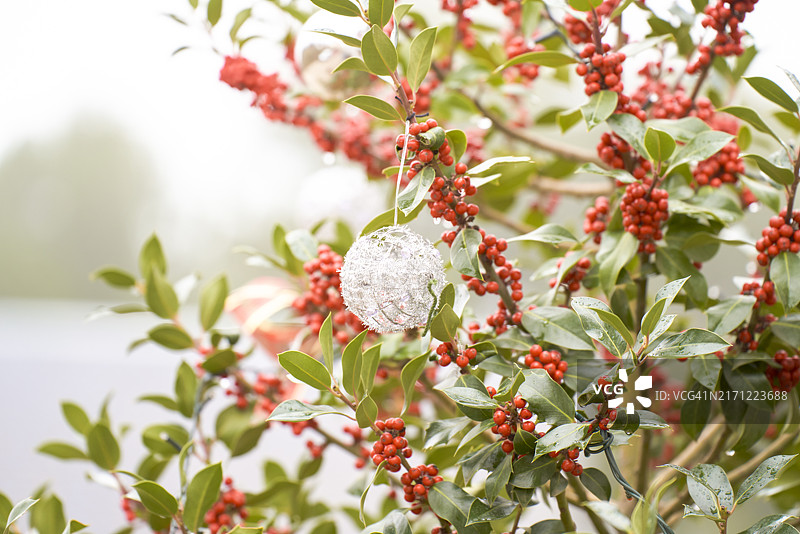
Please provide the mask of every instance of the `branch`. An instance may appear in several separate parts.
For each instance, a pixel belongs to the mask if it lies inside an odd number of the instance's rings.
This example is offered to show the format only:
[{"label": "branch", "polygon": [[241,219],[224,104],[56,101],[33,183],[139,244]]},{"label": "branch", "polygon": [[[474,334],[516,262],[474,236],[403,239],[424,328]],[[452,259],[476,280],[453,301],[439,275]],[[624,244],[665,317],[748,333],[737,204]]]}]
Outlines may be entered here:
[{"label": "branch", "polygon": [[612,179],[607,182],[578,182],[545,177],[540,176],[532,179],[529,183],[530,187],[538,191],[548,193],[555,193],[580,198],[595,198],[599,196],[611,195],[614,191],[615,187]]},{"label": "branch", "polygon": [[781,451],[785,448],[791,445],[800,433],[800,425],[797,425],[793,431],[784,433],[761,452],[742,465],[728,473],[728,477],[732,484],[742,481],[754,471],[763,461]]},{"label": "branch", "polygon": [[498,223],[520,234],[525,234],[534,230],[534,228],[520,221],[515,220],[507,215],[503,211],[497,210],[489,206],[481,206],[479,214],[480,216]]},{"label": "branch", "polygon": [[521,131],[507,124],[497,115],[484,106],[475,98],[465,95],[474,104],[478,111],[482,113],[485,117],[491,120],[495,128],[509,137],[546,151],[562,158],[583,163],[591,162],[602,166],[606,166],[595,153],[582,149],[555,143],[545,138]]},{"label": "branch", "polygon": [[572,532],[576,530],[576,526],[571,514],[566,497],[566,492],[562,492],[556,496],[556,498],[560,514],[560,518],[566,532]]}]

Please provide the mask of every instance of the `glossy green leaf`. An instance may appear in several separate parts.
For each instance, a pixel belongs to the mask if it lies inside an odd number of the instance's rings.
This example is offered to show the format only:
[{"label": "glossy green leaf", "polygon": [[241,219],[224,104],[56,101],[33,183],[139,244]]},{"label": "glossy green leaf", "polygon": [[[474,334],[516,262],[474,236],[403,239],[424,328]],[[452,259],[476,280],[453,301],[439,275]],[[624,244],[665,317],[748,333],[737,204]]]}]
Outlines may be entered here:
[{"label": "glossy green leaf", "polygon": [[178,298],[173,288],[158,269],[152,269],[146,280],[145,289],[145,301],[150,309],[158,316],[167,319],[171,319],[176,316],[179,306]]},{"label": "glossy green leaf", "polygon": [[358,17],[361,12],[360,8],[350,0],[311,0],[313,4],[325,10],[335,14],[351,17]]},{"label": "glossy green leaf", "polygon": [[187,417],[191,417],[194,412],[194,406],[196,393],[198,385],[198,380],[195,372],[189,364],[184,361],[179,365],[175,380],[174,388],[178,408],[181,414]]},{"label": "glossy green leaf", "polygon": [[779,478],[781,471],[798,455],[780,455],[768,458],[761,463],[753,472],[741,485],[737,490],[736,505],[744,503],[755,495],[768,484]]},{"label": "glossy green leaf", "polygon": [[228,348],[227,349],[219,350],[210,355],[202,364],[202,368],[213,374],[219,374],[237,363],[238,359],[235,352],[232,349]]},{"label": "glossy green leaf", "polygon": [[278,355],[280,365],[288,372],[297,379],[317,389],[324,391],[330,389],[332,377],[329,372],[322,363],[310,356],[300,351],[286,351]]},{"label": "glossy green leaf", "polygon": [[470,176],[495,172],[497,167],[505,165],[530,165],[533,163],[530,157],[524,156],[501,156],[488,159],[480,163],[467,171]]},{"label": "glossy green leaf", "polygon": [[368,7],[368,18],[371,24],[376,24],[381,27],[385,26],[392,18],[394,6],[394,0],[369,0]]},{"label": "glossy green leaf", "polygon": [[457,235],[450,249],[450,257],[452,266],[460,273],[476,278],[482,279],[479,266],[478,251],[478,247],[482,241],[482,237],[479,231],[472,228],[463,228]]},{"label": "glossy green leaf", "polygon": [[638,249],[638,241],[635,236],[625,231],[620,238],[615,248],[607,255],[602,259],[599,269],[599,273],[601,285],[605,294],[609,296],[612,294],[618,278],[621,271],[635,255]]},{"label": "glossy green leaf", "polygon": [[465,153],[468,141],[466,135],[462,130],[456,129],[446,130],[446,138],[451,148],[451,153],[455,161],[459,161]]},{"label": "glossy green leaf", "polygon": [[757,154],[744,154],[740,157],[752,160],[762,172],[780,184],[785,185],[791,185],[794,181],[794,173],[792,169],[776,165],[764,157]]},{"label": "glossy green leaf", "polygon": [[346,345],[343,351],[342,360],[342,374],[343,372],[342,384],[345,390],[352,395],[356,395],[361,381],[361,375],[363,363],[363,359],[362,346],[368,331],[364,330]]},{"label": "glossy green leaf", "polygon": [[209,0],[207,11],[207,19],[211,26],[215,26],[221,18],[222,6],[223,3],[222,0]]},{"label": "glossy green leaf", "polygon": [[575,414],[575,406],[571,397],[565,392],[563,388],[554,381],[544,369],[532,369],[524,372],[525,380],[520,386],[518,392],[528,403],[529,409],[537,415],[537,421],[543,421],[553,425],[574,422]]},{"label": "glossy green leaf", "polygon": [[9,514],[4,527],[4,534],[8,532],[12,524],[16,522],[21,517],[33,506],[40,500],[38,499],[27,498],[14,505]]},{"label": "glossy green leaf", "polygon": [[631,145],[635,151],[641,155],[645,155],[647,152],[644,143],[644,137],[646,130],[645,125],[637,118],[631,114],[623,113],[611,115],[607,120],[607,122],[614,132]]},{"label": "glossy green leaf", "polygon": [[500,72],[512,66],[528,63],[554,68],[576,63],[577,61],[574,56],[551,50],[543,50],[539,51],[534,51],[521,54],[507,61],[495,69],[495,73]]},{"label": "glossy green leaf", "polygon": [[489,505],[493,505],[495,501],[502,491],[508,482],[510,478],[512,470],[512,455],[507,455],[505,459],[490,473],[485,482],[486,497]]},{"label": "glossy green leaf", "polygon": [[69,425],[77,432],[84,435],[88,433],[92,426],[90,419],[84,410],[77,404],[67,401],[62,401],[61,406],[62,414]]},{"label": "glossy green leaf", "polygon": [[166,348],[174,350],[182,350],[194,347],[194,342],[189,334],[180,327],[170,323],[165,323],[153,327],[148,333],[149,339],[158,344]]},{"label": "glossy green leaf", "polygon": [[360,401],[356,409],[356,413],[355,413],[358,424],[361,428],[368,428],[377,420],[378,412],[378,407],[374,400],[370,396],[365,396]]},{"label": "glossy green leaf", "polygon": [[579,240],[568,230],[559,224],[547,223],[534,230],[523,235],[517,236],[507,239],[508,242],[519,241],[531,241],[557,245],[564,243],[575,243]]},{"label": "glossy green leaf", "polygon": [[484,523],[494,521],[508,517],[517,509],[517,504],[502,498],[497,498],[491,507],[485,504],[479,498],[472,502],[468,515],[467,526],[479,523]]},{"label": "glossy green leaf", "polygon": [[705,279],[698,269],[693,265],[684,252],[676,248],[670,247],[658,247],[656,251],[656,264],[660,272],[665,275],[668,279],[681,279],[683,284],[685,280],[685,291],[687,295],[691,300],[699,305],[704,305],[707,299],[708,288]]},{"label": "glossy green leaf", "polygon": [[345,100],[345,102],[366,112],[376,118],[387,121],[404,120],[399,111],[391,104],[379,98],[368,95],[357,95]]},{"label": "glossy green leaf", "polygon": [[318,241],[310,232],[304,229],[291,230],[286,234],[285,241],[292,255],[299,260],[303,262],[309,261],[317,257]]},{"label": "glossy green leaf", "polygon": [[329,312],[320,329],[318,338],[323,356],[324,365],[328,370],[329,372],[333,372],[333,363],[334,359],[333,346],[332,323],[332,313]]},{"label": "glossy green leaf", "polygon": [[690,365],[693,377],[707,389],[714,391],[718,381],[722,366],[720,361],[716,355],[710,354],[696,357],[690,360]]},{"label": "glossy green leaf", "polygon": [[793,534],[798,531],[788,524],[795,516],[784,514],[777,514],[775,515],[770,515],[761,519],[749,528],[738,534]]},{"label": "glossy green leaf", "polygon": [[800,257],[794,253],[784,251],[778,254],[770,263],[770,276],[775,285],[775,290],[780,300],[783,304],[787,312],[794,308],[800,300]]},{"label": "glossy green leaf", "polygon": [[148,511],[161,517],[170,517],[176,514],[178,509],[178,501],[164,488],[155,482],[145,480],[133,484],[132,486],[138,494],[142,503]]},{"label": "glossy green leaf", "polygon": [[127,288],[133,287],[136,283],[135,277],[131,274],[123,270],[116,267],[103,267],[93,272],[90,276],[90,280],[102,280],[112,287]]},{"label": "glossy green leaf", "polygon": [[87,435],[87,450],[89,458],[97,465],[102,468],[108,470],[114,469],[117,465],[120,459],[120,450],[116,439],[106,425],[102,423],[95,424]]},{"label": "glossy green leaf", "polygon": [[333,414],[344,415],[335,408],[325,405],[315,405],[292,399],[280,403],[272,412],[266,420],[271,421],[296,422],[306,421],[322,415]]},{"label": "glossy green leaf", "polygon": [[381,355],[381,344],[370,346],[367,350],[363,351],[362,360],[361,383],[364,393],[369,394],[372,390],[376,374],[380,363]]},{"label": "glossy green leaf", "polygon": [[656,162],[662,162],[667,160],[672,154],[676,147],[676,142],[669,133],[658,129],[648,128],[645,133],[644,140],[645,147],[651,159]]},{"label": "glossy green leaf", "polygon": [[167,271],[166,261],[161,244],[157,236],[153,233],[143,246],[140,252],[139,259],[139,267],[142,278],[147,279],[152,270],[157,270],[163,275]]},{"label": "glossy green leaf", "polygon": [[684,145],[677,149],[673,157],[669,168],[665,174],[669,174],[671,170],[682,164],[702,161],[714,155],[732,140],[735,136],[719,131],[712,130],[701,132]]},{"label": "glossy green leaf", "polygon": [[499,406],[498,402],[492,399],[487,393],[467,387],[454,386],[446,388],[442,391],[455,402],[459,405],[473,408],[486,409],[495,409]]},{"label": "glossy green leaf", "polygon": [[373,74],[389,76],[394,73],[398,63],[397,52],[391,40],[378,25],[373,25],[371,29],[364,35],[361,45],[362,57],[365,64]]},{"label": "glossy green leaf", "polygon": [[224,275],[220,275],[203,288],[200,297],[200,321],[204,330],[209,330],[217,321],[222,313],[226,299],[228,295],[228,284],[227,279]]},{"label": "glossy green leaf", "polygon": [[[436,38],[437,27],[431,27],[425,29],[415,36],[410,46],[409,60],[407,70],[407,79],[413,91],[416,92],[430,69],[432,53]],[[392,0],[386,0],[391,4],[393,5]]]},{"label": "glossy green leaf", "polygon": [[737,295],[723,300],[716,305],[709,308],[706,312],[708,319],[708,329],[722,335],[726,334],[737,328],[749,317],[753,310],[753,306],[756,301],[755,297],[751,295]]},{"label": "glossy green leaf", "polygon": [[461,325],[461,320],[448,303],[444,305],[431,322],[431,334],[434,338],[444,342],[453,342],[457,340],[458,336],[458,330]]},{"label": "glossy green leaf", "polygon": [[424,167],[421,172],[417,173],[400,194],[397,199],[398,207],[403,214],[408,215],[423,203],[424,199],[436,177],[433,167]]},{"label": "glossy green leaf", "polygon": [[779,142],[781,142],[780,138],[776,135],[772,129],[764,122],[756,111],[750,108],[739,106],[729,106],[718,109],[717,111],[730,114],[746,122],[759,131],[769,135]]},{"label": "glossy green leaf", "polygon": [[696,328],[692,328],[683,332],[669,336],[656,347],[648,356],[652,358],[682,358],[710,354],[726,348],[731,345],[718,335],[707,330]]},{"label": "glossy green leaf", "polygon": [[222,468],[220,462],[208,466],[199,471],[188,484],[183,514],[184,523],[190,530],[195,531],[203,524],[203,516],[218,499],[223,476]]},{"label": "glossy green leaf", "polygon": [[534,460],[534,455],[527,455],[517,459],[513,464],[513,474],[510,482],[512,486],[521,488],[530,489],[539,487],[543,485],[557,472],[559,463],[556,459],[552,458],[547,455],[540,456]]},{"label": "glossy green leaf", "polygon": [[431,421],[425,430],[425,438],[422,450],[428,450],[434,447],[448,444],[452,439],[469,426],[471,421],[468,417],[457,417],[447,419]]},{"label": "glossy green leaf", "polygon": [[594,350],[594,346],[590,338],[583,330],[580,319],[573,310],[565,308],[541,306],[524,312],[522,321],[524,328],[536,338],[567,349],[582,350]]},{"label": "glossy green leaf", "polygon": [[[348,57],[340,63],[337,67],[333,69],[332,74],[345,70],[354,70],[358,71],[369,72],[369,70],[365,64],[360,58],[354,57]],[[360,46],[360,41],[357,41],[359,48]]]},{"label": "glossy green leaf", "polygon": [[488,523],[478,523],[467,526],[468,515],[472,504],[476,499],[454,484],[448,481],[443,481],[432,486],[429,490],[428,501],[434,513],[450,522],[459,534],[480,534],[492,532]]},{"label": "glossy green leaf", "polygon": [[89,459],[85,452],[71,444],[55,441],[52,441],[41,444],[37,449],[38,452],[64,460],[78,459],[76,460],[87,460]]},{"label": "glossy green leaf", "polygon": [[[362,229],[360,236],[367,235],[381,228],[394,225],[395,209],[390,209],[377,216]],[[400,212],[397,217],[397,224],[400,225],[406,224],[414,220],[421,211],[427,206],[423,203],[420,203],[411,213],[407,215]]]},{"label": "glossy green leaf", "polygon": [[604,90],[593,94],[587,103],[579,108],[587,125],[588,130],[592,129],[603,122],[614,113],[617,106],[618,98],[618,93],[608,90]]},{"label": "glossy green leaf", "polygon": [[744,80],[761,95],[776,104],[790,112],[798,113],[798,105],[781,87],[771,80],[761,77],[745,77]]},{"label": "glossy green leaf", "polygon": [[577,447],[583,449],[590,439],[587,433],[590,423],[570,423],[555,427],[550,430],[542,437],[538,441],[535,455],[538,457],[553,451],[559,451],[565,449]]},{"label": "glossy green leaf", "polygon": [[610,499],[612,490],[610,482],[604,473],[597,468],[589,467],[590,468],[585,468],[579,478],[582,484],[593,494],[602,500],[607,501]]},{"label": "glossy green leaf", "polygon": [[413,358],[404,365],[401,371],[401,383],[404,393],[404,404],[402,414],[405,414],[412,400],[415,385],[424,370],[428,360],[428,352]]}]

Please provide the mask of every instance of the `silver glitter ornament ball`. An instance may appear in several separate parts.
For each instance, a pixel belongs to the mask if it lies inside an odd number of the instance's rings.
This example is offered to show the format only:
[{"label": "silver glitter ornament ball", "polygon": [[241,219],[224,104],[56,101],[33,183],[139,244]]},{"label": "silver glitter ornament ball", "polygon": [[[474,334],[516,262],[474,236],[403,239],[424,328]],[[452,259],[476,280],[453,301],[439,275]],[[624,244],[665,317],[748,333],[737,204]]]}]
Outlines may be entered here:
[{"label": "silver glitter ornament ball", "polygon": [[[379,333],[399,332],[411,328],[425,325],[434,301],[430,291],[438,296],[445,285],[444,269],[439,252],[428,240],[403,226],[392,226],[382,228],[357,240],[346,254],[340,274],[342,295],[348,310],[355,314],[369,329]],[[429,281],[433,283],[429,291]]]}]

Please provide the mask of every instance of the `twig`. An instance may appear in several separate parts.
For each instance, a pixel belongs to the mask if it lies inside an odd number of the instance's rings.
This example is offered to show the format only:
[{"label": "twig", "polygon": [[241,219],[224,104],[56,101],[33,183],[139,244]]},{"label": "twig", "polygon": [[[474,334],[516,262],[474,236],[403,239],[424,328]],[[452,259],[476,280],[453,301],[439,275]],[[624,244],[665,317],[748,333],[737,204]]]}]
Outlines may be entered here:
[{"label": "twig", "polygon": [[510,534],[516,534],[516,532],[518,528],[522,513],[524,509],[522,505],[518,505],[517,508],[517,512],[515,517],[514,522],[510,531],[509,530]]},{"label": "twig", "polygon": [[566,492],[561,492],[556,497],[562,523],[566,532],[572,532],[576,530],[576,526],[571,514],[570,508],[566,498]]},{"label": "twig", "polygon": [[534,178],[529,181],[529,186],[533,189],[547,193],[555,193],[580,198],[584,197],[593,198],[600,196],[613,194],[615,187],[612,179],[606,182],[578,182],[539,176]]},{"label": "twig", "polygon": [[534,228],[522,222],[510,217],[503,212],[495,209],[489,206],[482,206],[479,215],[485,218],[501,224],[512,230],[513,230],[519,234],[524,234],[533,230]]},{"label": "twig", "polygon": [[606,166],[594,152],[555,143],[545,138],[521,131],[507,124],[497,115],[484,106],[475,98],[465,95],[485,117],[491,120],[495,128],[509,137],[546,151],[562,158],[583,163],[591,162],[601,166]]}]

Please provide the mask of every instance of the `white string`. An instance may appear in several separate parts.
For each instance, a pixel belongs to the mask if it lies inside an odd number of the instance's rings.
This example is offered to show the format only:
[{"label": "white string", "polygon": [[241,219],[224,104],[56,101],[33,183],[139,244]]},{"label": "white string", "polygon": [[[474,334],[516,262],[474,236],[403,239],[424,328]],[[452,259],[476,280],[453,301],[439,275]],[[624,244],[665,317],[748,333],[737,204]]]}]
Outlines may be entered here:
[{"label": "white string", "polygon": [[400,166],[396,184],[394,207],[394,226],[397,226],[398,222],[398,200],[400,189],[400,184],[402,179],[405,161],[406,160],[410,121],[406,120],[405,125],[404,142],[400,162]]}]

